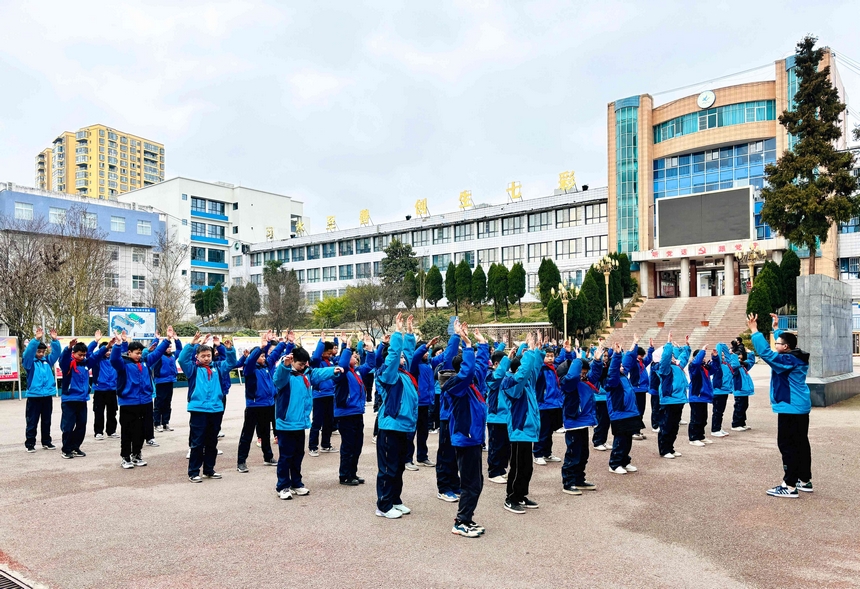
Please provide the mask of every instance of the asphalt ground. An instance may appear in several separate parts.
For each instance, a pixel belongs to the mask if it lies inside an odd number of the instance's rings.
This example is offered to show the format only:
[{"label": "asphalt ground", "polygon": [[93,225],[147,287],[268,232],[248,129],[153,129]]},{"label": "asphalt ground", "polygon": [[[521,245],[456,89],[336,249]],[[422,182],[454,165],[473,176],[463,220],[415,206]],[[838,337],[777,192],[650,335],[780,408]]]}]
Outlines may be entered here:
[{"label": "asphalt ground", "polygon": [[[275,468],[263,466],[261,450],[252,445],[248,474],[237,473],[235,463],[244,405],[242,387],[234,385],[228,401],[217,469],[225,478],[191,485],[186,477],[187,421],[181,388],[174,397],[173,432],[158,435],[159,448],[145,449],[146,468],[120,469],[119,440],[94,441],[91,430],[82,448],[88,457],[62,461],[58,451],[24,452],[24,401],[0,401],[0,567],[47,587],[85,588],[142,587],[451,587],[860,587],[860,500],[857,489],[860,397],[832,407],[813,409],[810,428],[815,492],[795,499],[776,499],[764,493],[781,480],[782,470],[776,443],[776,419],[767,401],[768,368],[758,364],[752,371],[757,390],[748,410],[750,431],[732,434],[704,448],[688,446],[685,426],[676,447],[684,457],[669,461],[658,456],[655,433],[633,444],[632,459],[641,471],[622,476],[608,472],[608,452],[592,452],[586,473],[599,489],[578,497],[561,493],[560,463],[535,467],[530,495],[541,507],[518,516],[503,510],[504,487],[487,481],[474,518],[488,529],[479,540],[451,535],[456,506],[436,499],[434,469],[404,473],[403,500],[414,513],[394,521],[375,517],[375,445],[371,443],[373,412],[365,416],[365,441],[358,472],[369,482],[357,488],[338,485],[338,453],[304,458],[303,473],[310,495],[283,502],[275,496]],[[53,435],[59,445],[60,399],[54,401]],[[564,451],[564,436],[553,436],[556,455]],[[433,459],[438,435],[429,439]]]}]

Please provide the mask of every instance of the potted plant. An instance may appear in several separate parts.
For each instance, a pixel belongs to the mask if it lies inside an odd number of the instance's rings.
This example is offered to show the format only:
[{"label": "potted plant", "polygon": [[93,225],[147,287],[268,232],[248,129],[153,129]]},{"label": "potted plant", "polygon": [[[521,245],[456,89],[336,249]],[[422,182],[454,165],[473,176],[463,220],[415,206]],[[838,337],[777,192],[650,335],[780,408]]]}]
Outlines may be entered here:
[{"label": "potted plant", "polygon": [[703,317],[701,321],[701,326],[706,327],[710,326],[709,325],[709,320],[707,320],[706,315],[703,314]]}]

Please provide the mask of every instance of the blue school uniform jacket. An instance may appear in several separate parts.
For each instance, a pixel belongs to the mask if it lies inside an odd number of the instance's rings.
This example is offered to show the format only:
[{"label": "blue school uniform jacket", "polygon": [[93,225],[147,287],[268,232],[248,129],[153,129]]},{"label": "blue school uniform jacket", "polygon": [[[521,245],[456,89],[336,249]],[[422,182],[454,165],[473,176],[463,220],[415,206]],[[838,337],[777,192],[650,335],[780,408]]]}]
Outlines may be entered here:
[{"label": "blue school uniform jacket", "polygon": [[23,353],[22,363],[26,373],[27,397],[38,397],[55,396],[57,391],[55,374],[53,367],[61,355],[61,346],[58,340],[53,340],[42,359],[36,359],[36,352],[40,341],[33,337]]},{"label": "blue school uniform jacket", "polygon": [[576,359],[571,362],[566,375],[561,380],[561,388],[564,395],[563,424],[565,429],[578,429],[597,425],[594,397],[597,387],[590,381],[599,379],[599,375],[602,368],[599,362],[594,362],[585,381],[581,380],[582,360]]},{"label": "blue school uniform jacket", "polygon": [[540,368],[540,370],[535,387],[539,410],[545,410],[562,408],[563,404],[562,393],[559,384],[559,380],[555,366],[549,366],[544,362]]},{"label": "blue school uniform jacket", "polygon": [[628,378],[621,375],[620,370],[623,362],[625,370],[628,374],[630,369],[637,360],[635,351],[629,351],[625,353],[614,353],[611,359],[605,385],[607,396],[607,408],[611,422],[639,416],[638,407],[635,394]]},{"label": "blue school uniform jacket", "polygon": [[539,434],[540,419],[535,387],[536,382],[543,359],[543,353],[538,350],[530,350],[523,353],[521,363],[516,373],[507,373],[501,384],[501,394],[505,395],[505,402],[509,409],[507,425],[510,442],[537,442]]},{"label": "blue school uniform jacket", "polygon": [[[272,407],[275,403],[275,387],[272,375],[280,358],[284,355],[290,353],[295,346],[294,344],[281,342],[270,351],[271,341],[263,347],[255,347],[249,354],[244,363],[243,370],[245,381],[245,391],[246,407]],[[262,366],[258,364],[258,360],[265,351],[267,354],[265,362]]]},{"label": "blue school uniform jacket", "polygon": [[[689,345],[678,349],[668,343],[663,349],[659,369],[661,381],[661,390],[660,405],[687,404],[688,381],[683,369],[689,360],[691,352]],[[672,363],[673,356],[678,356],[679,365]]]},{"label": "blue school uniform jacket", "polygon": [[276,416],[276,429],[286,431],[297,431],[307,429],[311,427],[310,416],[313,402],[312,391],[312,386],[333,378],[335,374],[335,367],[319,368],[306,368],[304,372],[296,372],[283,363],[279,363],[275,372],[273,380],[276,388],[275,410]]},{"label": "blue school uniform jacket", "polygon": [[183,347],[179,355],[178,361],[188,380],[187,410],[208,413],[216,413],[224,411],[226,398],[229,389],[225,385],[224,380],[229,381],[229,373],[231,368],[236,362],[236,348],[225,349],[218,355],[219,359],[213,360],[208,367],[198,365],[196,361],[197,345],[188,345]]},{"label": "blue school uniform jacket", "polygon": [[178,374],[176,360],[179,353],[181,353],[182,347],[181,341],[178,338],[173,341],[175,349],[171,355],[166,353],[160,358],[151,364],[153,377],[156,384],[171,383],[176,383]]},{"label": "blue school uniform jacket", "polygon": [[157,361],[167,348],[169,344],[166,339],[151,353],[139,363],[130,360],[127,356],[123,356],[123,345],[114,345],[111,349],[110,362],[117,374],[117,397],[118,405],[125,406],[147,404],[152,403],[153,385],[149,369],[148,362]]},{"label": "blue school uniform jacket", "polygon": [[487,422],[495,424],[507,424],[509,410],[505,400],[505,396],[500,393],[501,384],[507,372],[510,365],[510,359],[505,355],[500,361],[498,367],[490,373],[487,379]]},{"label": "blue school uniform jacket", "polygon": [[719,380],[715,377],[712,382],[715,396],[720,395],[728,395],[733,393],[733,371],[730,365],[730,359],[731,353],[727,345],[723,343],[718,343],[716,347],[720,360],[720,369]]},{"label": "blue school uniform jacket", "polygon": [[690,381],[689,390],[689,403],[712,403],[714,395],[713,384],[713,379],[721,383],[721,366],[718,358],[714,357],[705,363],[706,351],[701,349],[692,360],[688,368]]},{"label": "blue school uniform jacket", "polygon": [[427,360],[423,360],[428,351],[427,344],[422,344],[415,352],[410,367],[410,372],[416,379],[418,383],[419,406],[429,406],[433,404],[435,391],[434,372],[436,367],[443,362],[445,358],[445,354],[441,354]]},{"label": "blue school uniform jacket", "polygon": [[733,395],[737,397],[740,396],[751,396],[755,393],[753,381],[748,372],[755,363],[755,353],[748,352],[747,357],[747,361],[742,362],[737,354],[730,354],[730,365],[733,378]]},{"label": "blue school uniform jacket", "polygon": [[366,394],[363,378],[366,374],[372,373],[375,365],[375,353],[371,351],[365,354],[364,362],[353,369],[350,365],[352,354],[351,350],[344,350],[339,360],[339,366],[344,370],[341,374],[334,377],[335,390],[334,405],[334,416],[338,417],[365,414]]},{"label": "blue school uniform jacket", "polygon": [[93,357],[89,354],[85,357],[84,361],[79,364],[72,358],[72,349],[67,346],[63,351],[60,357],[59,364],[62,376],[61,385],[62,397],[62,401],[88,401],[90,388],[89,381],[89,368],[94,362]]},{"label": "blue school uniform jacket", "polygon": [[[806,380],[809,364],[809,354],[799,349],[792,350],[788,353],[779,354],[771,349],[765,337],[760,332],[752,335],[752,342],[755,350],[763,361],[771,367],[772,371],[770,387],[770,399],[773,412],[789,414],[808,414],[811,409],[810,393]],[[782,330],[776,330],[773,337],[777,339],[782,335]]]},{"label": "blue school uniform jacket", "polygon": [[447,380],[442,387],[442,397],[448,397],[451,409],[449,421],[449,428],[452,446],[459,447],[481,446],[485,440],[487,409],[484,396],[475,380],[476,370],[487,373],[481,364],[485,365],[489,357],[487,344],[483,344],[479,349],[477,360],[475,352],[472,348],[465,348],[462,353],[462,361],[459,372]]},{"label": "blue school uniform jacket", "polygon": [[[311,357],[309,365],[312,368],[328,368],[336,365],[332,362],[321,357],[324,350],[324,342],[321,338]],[[334,396],[334,382],[330,379],[325,379],[313,385],[313,398],[317,398]],[[335,338],[335,350],[337,350],[337,338]]]},{"label": "blue school uniform jacket", "polygon": [[[453,369],[452,360],[458,354],[461,340],[459,335],[453,335],[449,340],[444,353],[443,354],[442,369],[449,370]],[[440,407],[440,421],[447,421],[450,417],[450,401],[441,395],[441,387],[439,387],[440,395],[439,399]]]},{"label": "blue school uniform jacket", "polygon": [[397,332],[391,336],[388,352],[382,367],[377,373],[376,380],[381,402],[378,412],[378,421],[379,429],[407,432],[415,432],[418,410],[418,399],[417,382],[411,374],[401,368],[400,361],[401,355],[406,355],[407,365],[412,359],[415,343],[415,338],[413,334],[404,334]]},{"label": "blue school uniform jacket", "polygon": [[116,371],[110,363],[107,346],[98,346],[98,342],[95,340],[89,344],[88,348],[94,359],[91,368],[93,383],[93,389],[96,391],[116,391],[117,385],[117,375]]},{"label": "blue school uniform jacket", "polygon": [[652,356],[654,351],[654,347],[649,347],[645,356],[641,360],[636,354],[636,362],[632,364],[629,374],[629,378],[634,391],[638,393],[647,392],[649,389],[649,376],[647,368],[652,362]]}]

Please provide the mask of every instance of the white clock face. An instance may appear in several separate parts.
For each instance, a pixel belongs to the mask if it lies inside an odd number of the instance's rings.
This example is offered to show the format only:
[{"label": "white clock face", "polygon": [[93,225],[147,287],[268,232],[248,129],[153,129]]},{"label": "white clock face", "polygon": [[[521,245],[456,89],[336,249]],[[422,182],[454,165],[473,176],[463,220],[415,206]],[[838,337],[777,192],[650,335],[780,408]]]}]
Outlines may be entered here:
[{"label": "white clock face", "polygon": [[710,91],[705,91],[700,94],[697,99],[697,105],[702,109],[708,108],[714,104],[715,100],[715,96],[714,92],[709,90]]}]

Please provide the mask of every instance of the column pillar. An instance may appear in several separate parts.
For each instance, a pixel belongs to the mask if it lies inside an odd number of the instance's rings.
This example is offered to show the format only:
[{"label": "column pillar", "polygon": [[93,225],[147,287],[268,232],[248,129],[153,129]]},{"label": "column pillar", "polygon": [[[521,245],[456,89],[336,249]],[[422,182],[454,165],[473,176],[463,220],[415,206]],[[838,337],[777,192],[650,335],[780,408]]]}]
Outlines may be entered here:
[{"label": "column pillar", "polygon": [[681,258],[680,263],[680,275],[679,282],[680,298],[689,298],[690,294],[690,262],[689,258]]},{"label": "column pillar", "polygon": [[640,262],[640,278],[639,276],[640,294],[645,298],[649,298],[649,290],[651,278],[651,270],[649,262]]},{"label": "column pillar", "polygon": [[724,258],[724,295],[731,295],[735,294],[734,260],[735,260],[734,255],[730,254],[726,254]]}]

